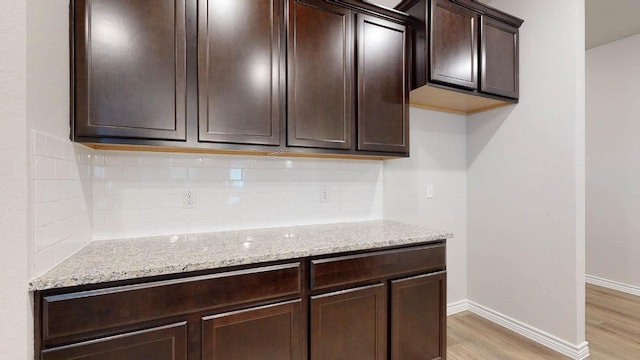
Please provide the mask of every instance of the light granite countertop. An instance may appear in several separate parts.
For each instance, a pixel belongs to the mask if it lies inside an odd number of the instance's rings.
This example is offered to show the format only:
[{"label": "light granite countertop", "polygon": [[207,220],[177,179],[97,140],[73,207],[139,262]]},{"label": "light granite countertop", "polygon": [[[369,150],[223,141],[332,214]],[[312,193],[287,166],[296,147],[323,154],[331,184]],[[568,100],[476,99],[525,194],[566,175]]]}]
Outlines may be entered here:
[{"label": "light granite countertop", "polygon": [[50,289],[187,272],[305,257],[434,241],[454,237],[451,233],[390,221],[371,221],[230,231],[182,235],[160,236],[126,239],[95,241],[29,284],[31,291]]}]

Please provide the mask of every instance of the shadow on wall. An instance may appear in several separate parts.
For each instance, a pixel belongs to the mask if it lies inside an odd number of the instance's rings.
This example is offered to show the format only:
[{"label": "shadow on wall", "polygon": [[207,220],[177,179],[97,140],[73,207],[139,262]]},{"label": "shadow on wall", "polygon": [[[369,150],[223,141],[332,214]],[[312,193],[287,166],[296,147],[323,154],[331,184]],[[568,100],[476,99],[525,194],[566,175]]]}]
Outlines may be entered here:
[{"label": "shadow on wall", "polygon": [[518,104],[515,104],[475,114],[468,117],[467,128],[467,138],[475,138],[474,142],[467,142],[467,168],[470,168],[476,159],[511,114]]}]

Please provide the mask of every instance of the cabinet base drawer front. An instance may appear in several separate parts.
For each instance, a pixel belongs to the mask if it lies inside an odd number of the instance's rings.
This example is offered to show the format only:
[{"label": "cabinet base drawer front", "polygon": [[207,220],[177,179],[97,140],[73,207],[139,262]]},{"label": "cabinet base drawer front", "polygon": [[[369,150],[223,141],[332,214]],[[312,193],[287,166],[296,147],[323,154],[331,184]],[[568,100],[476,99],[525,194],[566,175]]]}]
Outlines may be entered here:
[{"label": "cabinet base drawer front", "polygon": [[42,351],[41,360],[110,360],[114,359],[123,360],[139,360],[143,359],[164,360],[187,360],[187,326],[185,321],[173,325],[99,339],[46,350]]},{"label": "cabinet base drawer front", "polygon": [[234,271],[183,279],[172,280],[80,292],[61,295],[45,296],[43,300],[43,340],[47,340],[106,329],[205,310],[259,301],[298,294],[301,286],[300,263],[288,264]]},{"label": "cabinet base drawer front", "polygon": [[300,299],[295,301],[248,309],[206,317],[202,319],[203,331],[203,359],[212,360],[252,360],[256,359],[273,360],[303,360],[302,313],[302,308]]},{"label": "cabinet base drawer front", "polygon": [[338,359],[361,360],[386,360],[387,346],[386,340],[387,324],[387,287],[382,284],[346,290],[311,297],[311,328],[311,360],[334,360]]},{"label": "cabinet base drawer front", "polygon": [[311,260],[311,289],[314,290],[393,277],[398,275],[429,271],[445,268],[446,259],[445,244],[438,244],[384,251],[325,259]]}]

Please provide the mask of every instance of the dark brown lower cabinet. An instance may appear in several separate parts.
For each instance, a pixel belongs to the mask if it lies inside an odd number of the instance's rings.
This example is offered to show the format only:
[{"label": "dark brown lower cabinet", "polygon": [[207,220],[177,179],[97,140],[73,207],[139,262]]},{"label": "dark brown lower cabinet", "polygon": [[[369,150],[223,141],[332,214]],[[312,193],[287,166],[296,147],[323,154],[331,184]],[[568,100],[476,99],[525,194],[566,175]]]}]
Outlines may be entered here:
[{"label": "dark brown lower cabinet", "polygon": [[311,360],[330,360],[339,359],[362,360],[386,360],[386,315],[387,311],[386,302],[386,287],[383,283],[370,286],[331,293],[311,297]]},{"label": "dark brown lower cabinet", "polygon": [[391,360],[429,360],[444,359],[446,352],[446,342],[445,333],[439,330],[446,328],[446,272],[439,272],[431,274],[427,274],[391,281]]},{"label": "dark brown lower cabinet", "polygon": [[116,283],[36,291],[34,295],[35,313],[35,360],[341,360],[420,360],[446,359],[446,285],[445,242],[441,240],[406,246],[329,255],[245,266],[227,270],[217,269],[205,274],[179,274],[169,279],[141,279],[126,284]]},{"label": "dark brown lower cabinet", "polygon": [[302,309],[300,300],[210,316],[202,319],[203,333],[203,360],[300,360],[304,359],[303,353],[302,320]]},{"label": "dark brown lower cabinet", "polygon": [[187,325],[185,321],[171,325],[114,336],[46,350],[42,352],[41,359],[46,360],[122,360],[140,360],[144,359],[163,360],[187,360]]}]

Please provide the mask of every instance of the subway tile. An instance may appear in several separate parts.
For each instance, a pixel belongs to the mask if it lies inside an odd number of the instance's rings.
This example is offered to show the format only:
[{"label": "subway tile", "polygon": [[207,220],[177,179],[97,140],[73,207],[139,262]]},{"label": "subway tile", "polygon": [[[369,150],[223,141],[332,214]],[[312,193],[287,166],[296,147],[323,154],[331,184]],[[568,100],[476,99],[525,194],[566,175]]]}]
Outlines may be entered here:
[{"label": "subway tile", "polygon": [[118,180],[123,179],[123,167],[119,166],[93,166],[93,178],[100,180]]},{"label": "subway tile", "polygon": [[187,168],[183,167],[158,167],[157,170],[157,180],[187,180]]},{"label": "subway tile", "polygon": [[172,160],[170,156],[166,155],[162,155],[147,153],[141,153],[138,159],[138,164],[141,166],[163,166],[168,167],[172,166]]},{"label": "subway tile", "polygon": [[76,161],[77,163],[76,155],[76,151],[74,147],[74,144],[70,141],[64,141],[63,146],[63,156],[62,158],[66,161],[75,163]]},{"label": "subway tile", "polygon": [[131,166],[122,166],[122,178],[125,180],[151,180],[156,179],[157,172],[155,167]]},{"label": "subway tile", "polygon": [[47,156],[47,138],[48,136],[43,133],[37,131],[33,131],[32,142],[33,140],[33,153],[34,155],[43,156]]},{"label": "subway tile", "polygon": [[67,199],[82,197],[83,197],[83,189],[82,184],[80,180],[66,180],[68,181],[64,181],[64,197]]},{"label": "subway tile", "polygon": [[36,277],[42,275],[48,271],[56,265],[55,248],[56,247],[52,246],[41,250],[35,253],[33,274],[35,278]]},{"label": "subway tile", "polygon": [[39,251],[51,246],[71,236],[74,228],[72,220],[64,220],[41,227],[36,228],[34,232],[34,238],[35,250]]},{"label": "subway tile", "polygon": [[64,182],[55,180],[34,180],[34,200],[36,204],[48,202],[61,200],[65,198],[64,187]]},{"label": "subway tile", "polygon": [[189,155],[188,153],[184,155],[175,155],[171,160],[171,166],[178,167],[201,167],[203,163],[203,158],[199,156]]},{"label": "subway tile", "polygon": [[57,160],[42,156],[34,156],[34,179],[49,180],[55,180],[55,171],[56,161]]},{"label": "subway tile", "polygon": [[75,179],[79,178],[75,163],[65,160],[55,160],[55,169],[56,179],[60,180],[64,180]]},{"label": "subway tile", "polygon": [[64,151],[65,141],[52,136],[47,136],[46,143],[46,156],[57,159],[64,159]]},{"label": "subway tile", "polygon": [[229,176],[228,170],[223,168],[188,168],[188,179],[193,180],[227,180]]},{"label": "subway tile", "polygon": [[95,152],[91,157],[91,164],[94,165],[105,165],[105,156],[104,154],[100,152]]},{"label": "subway tile", "polygon": [[131,166],[135,166],[139,165],[138,160],[138,155],[134,152],[113,152],[109,151],[104,153],[104,161],[105,165]]}]

